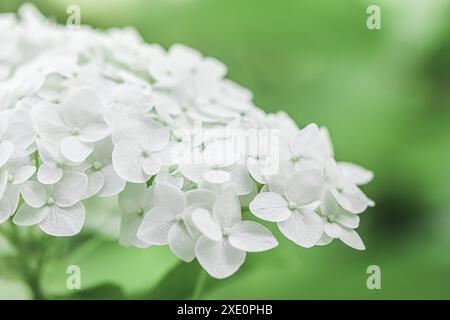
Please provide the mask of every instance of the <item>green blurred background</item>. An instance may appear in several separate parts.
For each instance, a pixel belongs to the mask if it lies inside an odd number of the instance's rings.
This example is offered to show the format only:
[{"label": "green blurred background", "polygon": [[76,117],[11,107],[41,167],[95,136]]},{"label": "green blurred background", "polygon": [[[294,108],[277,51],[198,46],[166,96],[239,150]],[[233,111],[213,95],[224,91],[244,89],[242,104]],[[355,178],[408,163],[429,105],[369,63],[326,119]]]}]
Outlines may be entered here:
[{"label": "green blurred background", "polygon": [[[65,10],[70,3],[80,5],[82,23],[101,28],[134,26],[147,41],[168,47],[174,43],[184,43],[222,61],[229,67],[229,77],[253,91],[257,105],[268,111],[285,110],[302,126],[314,122],[328,127],[334,141],[337,158],[358,163],[375,171],[375,180],[364,189],[378,204],[363,214],[360,232],[368,250],[359,253],[337,241],[326,247],[303,249],[286,240],[274,229],[281,246],[267,253],[249,254],[243,267],[234,277],[221,281],[208,278],[201,297],[209,299],[348,299],[450,299],[450,0],[304,0],[157,0],[42,0],[32,2],[47,16],[64,23],[67,17]],[[106,235],[95,234],[88,229],[75,239],[44,239],[46,249],[56,248],[58,254],[47,261],[42,270],[42,290],[45,297],[98,298],[191,298],[199,270],[197,263],[182,264],[165,248],[156,247],[145,250],[122,248],[107,233],[114,233],[114,222],[106,216],[118,216],[115,199],[99,203],[89,203],[89,224],[99,226]],[[30,298],[29,290],[12,276],[0,273],[0,298]],[[82,291],[70,292],[66,289],[66,267],[71,264],[80,265],[82,272]],[[381,7],[382,30],[368,30],[366,9],[371,3]],[[368,290],[366,285],[368,265],[378,265],[381,269],[382,290]],[[0,11],[16,11],[22,1],[0,0]]]}]

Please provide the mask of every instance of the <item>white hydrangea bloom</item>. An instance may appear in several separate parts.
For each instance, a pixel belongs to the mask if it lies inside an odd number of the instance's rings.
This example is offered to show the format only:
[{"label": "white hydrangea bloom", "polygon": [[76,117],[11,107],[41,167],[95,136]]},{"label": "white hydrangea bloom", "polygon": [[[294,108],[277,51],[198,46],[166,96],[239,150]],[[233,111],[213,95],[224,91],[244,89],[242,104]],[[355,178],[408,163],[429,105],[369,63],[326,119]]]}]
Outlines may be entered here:
[{"label": "white hydrangea bloom", "polygon": [[90,89],[84,88],[76,91],[63,102],[61,106],[56,106],[50,103],[47,103],[33,109],[32,113],[33,119],[39,135],[44,138],[58,142],[62,154],[69,160],[75,162],[83,162],[94,151],[94,143],[103,139],[109,135],[110,130],[103,117],[102,104],[96,93]]},{"label": "white hydrangea bloom", "polygon": [[10,219],[20,226],[38,225],[44,232],[54,236],[71,236],[81,231],[85,220],[84,200],[93,197],[118,196],[122,214],[119,241],[122,245],[146,248],[156,245],[168,245],[176,256],[187,262],[197,259],[209,274],[217,278],[225,278],[237,271],[244,261],[246,253],[273,249],[278,243],[269,230],[256,222],[242,221],[241,210],[247,207],[258,218],[276,224],[283,235],[302,247],[328,244],[335,238],[356,249],[365,249],[357,230],[361,213],[374,204],[360,188],[373,179],[373,173],[354,164],[336,161],[328,131],[314,124],[300,128],[284,111],[269,115],[253,104],[252,92],[225,78],[228,69],[220,62],[184,45],[176,44],[166,50],[156,44],[146,44],[136,31],[130,28],[101,31],[82,26],[75,31],[46,20],[32,5],[20,7],[18,15],[0,15],[0,224]]},{"label": "white hydrangea bloom", "polygon": [[314,211],[321,205],[321,195],[324,191],[324,185],[325,179],[322,171],[315,169],[304,169],[294,174],[286,183],[283,190],[283,194],[279,194],[274,192],[265,192],[258,194],[250,204],[250,211],[261,219],[277,223],[280,230],[286,237],[299,245],[307,248],[314,246],[323,234],[324,223],[319,215]]},{"label": "white hydrangea bloom", "polygon": [[263,226],[253,221],[242,221],[241,212],[241,206],[238,198],[233,188],[229,187],[217,199],[211,211],[201,208],[196,209],[192,214],[192,219],[195,226],[204,234],[199,238],[195,247],[195,252],[199,262],[211,276],[218,278],[224,278],[228,277],[238,270],[240,266],[244,263],[246,252],[259,252],[271,249],[278,245],[277,241],[269,230]]},{"label": "white hydrangea bloom", "polygon": [[80,201],[87,187],[88,182],[85,175],[77,172],[67,172],[58,184],[50,186],[45,186],[34,181],[28,181],[22,186],[21,193],[25,202],[19,209],[14,216],[14,223],[23,226],[29,226],[38,224],[43,231],[51,235],[58,236],[70,236],[78,233],[81,229],[85,220],[85,209]]},{"label": "white hydrangea bloom", "polygon": [[208,190],[194,190],[184,193],[173,186],[163,183],[156,183],[153,189],[153,207],[145,216],[137,232],[137,236],[141,240],[154,245],[168,245],[174,253],[181,259],[188,262],[192,261],[195,257],[195,245],[197,238],[197,233],[193,228],[190,220],[192,211],[197,208],[210,208],[216,197],[214,193]]}]

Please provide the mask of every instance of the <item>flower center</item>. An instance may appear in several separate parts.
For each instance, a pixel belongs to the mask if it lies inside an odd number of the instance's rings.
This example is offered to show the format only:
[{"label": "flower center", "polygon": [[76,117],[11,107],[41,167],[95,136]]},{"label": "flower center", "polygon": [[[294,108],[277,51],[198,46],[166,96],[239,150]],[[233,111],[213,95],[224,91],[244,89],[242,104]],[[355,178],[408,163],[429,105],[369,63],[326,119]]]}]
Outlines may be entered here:
[{"label": "flower center", "polygon": [[8,182],[12,183],[14,180],[14,176],[12,175],[8,175],[8,179],[7,177],[8,181]]},{"label": "flower center", "polygon": [[226,227],[225,226],[222,230],[224,237],[228,237],[231,233],[231,228]]},{"label": "flower center", "polygon": [[177,222],[181,222],[185,221],[183,219],[183,214],[181,213],[179,214],[177,214],[175,218],[175,219]]},{"label": "flower center", "polygon": [[331,223],[335,221],[335,219],[334,215],[328,215],[327,218],[328,222],[330,222]]},{"label": "flower center", "polygon": [[290,201],[288,206],[290,210],[295,210],[299,207],[298,206],[295,202],[291,201]]},{"label": "flower center", "polygon": [[92,166],[92,168],[96,171],[100,170],[102,167],[103,166],[101,162],[94,162]]},{"label": "flower center", "polygon": [[55,202],[53,198],[51,197],[49,197],[46,202],[47,207],[48,206],[50,206],[54,205]]},{"label": "flower center", "polygon": [[81,135],[80,134],[80,129],[76,127],[72,129],[71,134],[75,136]]},{"label": "flower center", "polygon": [[144,209],[142,208],[140,209],[139,209],[137,213],[138,213],[139,216],[143,216],[144,214]]},{"label": "flower center", "polygon": [[60,168],[64,167],[64,160],[60,159],[59,158],[56,162],[57,166]]},{"label": "flower center", "polygon": [[336,189],[338,193],[343,193],[344,189],[343,187],[337,187]]},{"label": "flower center", "polygon": [[294,154],[293,156],[292,154],[291,161],[295,163],[299,161],[300,161],[301,157],[299,154]]},{"label": "flower center", "polygon": [[145,158],[148,158],[150,155],[151,154],[149,150],[145,149],[147,150],[145,150],[142,152],[142,156]]}]

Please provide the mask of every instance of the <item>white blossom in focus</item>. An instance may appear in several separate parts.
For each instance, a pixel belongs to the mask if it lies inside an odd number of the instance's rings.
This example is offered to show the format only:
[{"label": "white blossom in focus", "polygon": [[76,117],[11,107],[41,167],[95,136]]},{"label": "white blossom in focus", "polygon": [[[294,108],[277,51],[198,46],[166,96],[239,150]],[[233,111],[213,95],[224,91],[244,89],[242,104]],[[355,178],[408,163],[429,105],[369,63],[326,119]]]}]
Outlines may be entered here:
[{"label": "white blossom in focus", "polygon": [[256,196],[254,200],[250,203],[250,210],[257,217],[267,221],[276,222],[281,232],[289,239],[299,245],[307,248],[315,245],[323,233],[324,224],[322,218],[314,211],[321,205],[321,196],[323,192],[325,179],[322,171],[315,169],[307,169],[299,171],[295,174],[287,181],[282,194],[271,192],[263,192]]},{"label": "white blossom in focus", "polygon": [[233,275],[245,261],[246,252],[259,252],[275,248],[278,243],[270,231],[257,222],[241,220],[244,210],[249,210],[255,217],[276,224],[284,236],[302,247],[325,245],[336,239],[359,251],[366,248],[357,231],[362,213],[375,204],[361,189],[374,178],[374,173],[355,164],[336,160],[328,130],[315,124],[300,127],[286,112],[268,113],[256,106],[249,90],[226,78],[227,67],[217,59],[203,56],[198,50],[176,43],[167,50],[156,44],[147,44],[133,28],[120,28],[104,31],[82,26],[74,32],[45,18],[33,5],[23,5],[16,14],[0,14],[0,223],[12,222],[21,226],[37,226],[51,236],[73,236],[81,231],[87,214],[83,202],[89,198],[118,196],[121,214],[119,244],[143,249],[167,244],[176,256],[187,263],[196,259],[212,277],[223,278]]},{"label": "white blossom in focus", "polygon": [[87,187],[88,182],[86,176],[80,173],[72,172],[67,172],[58,184],[50,186],[45,186],[40,184],[35,181],[28,181],[22,186],[21,191],[25,204],[21,206],[15,215],[13,220],[15,224],[22,226],[30,226],[38,224],[43,231],[51,235],[58,236],[71,236],[80,232],[85,220],[85,209],[83,205],[80,201]]},{"label": "white blossom in focus", "polygon": [[217,199],[211,211],[201,208],[196,209],[192,214],[192,219],[195,226],[202,232],[202,236],[198,240],[195,247],[195,253],[199,262],[206,271],[212,276],[219,279],[228,277],[238,270],[245,260],[246,252],[259,252],[268,250],[276,247],[278,243],[269,230],[260,224],[252,221],[242,221],[241,212],[241,206],[237,196],[233,188],[227,188]]}]

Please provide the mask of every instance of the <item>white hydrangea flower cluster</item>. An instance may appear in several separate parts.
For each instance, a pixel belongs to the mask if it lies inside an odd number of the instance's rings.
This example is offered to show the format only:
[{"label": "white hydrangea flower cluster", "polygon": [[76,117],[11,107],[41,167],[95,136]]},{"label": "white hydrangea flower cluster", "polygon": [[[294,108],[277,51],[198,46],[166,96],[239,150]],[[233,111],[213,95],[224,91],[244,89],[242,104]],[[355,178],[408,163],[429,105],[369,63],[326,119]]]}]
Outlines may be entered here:
[{"label": "white hydrangea flower cluster", "polygon": [[[85,219],[84,200],[94,196],[107,197],[118,195],[122,216],[120,242],[124,245],[145,248],[154,245],[168,245],[175,255],[187,262],[196,259],[211,276],[221,279],[230,276],[243,264],[247,252],[260,252],[276,247],[278,242],[269,230],[258,222],[242,220],[242,208],[248,207],[253,215],[263,220],[276,223],[282,234],[304,248],[327,244],[337,238],[355,249],[364,250],[364,245],[355,229],[359,227],[359,215],[374,203],[358,188],[372,180],[372,173],[354,164],[336,162],[327,131],[313,124],[300,130],[285,113],[267,114],[253,104],[251,92],[224,78],[227,68],[217,60],[204,57],[193,49],[175,44],[167,52],[159,46],[146,44],[133,29],[117,29],[101,32],[85,26],[74,30],[49,22],[30,6],[23,6],[17,15],[0,15],[0,224],[11,218],[19,226],[37,226],[52,236],[71,236],[81,232]],[[256,148],[246,147],[236,152],[231,133],[250,129],[276,132],[277,141],[268,146],[258,140]],[[198,122],[207,130],[214,129],[215,134],[199,137]]]}]

